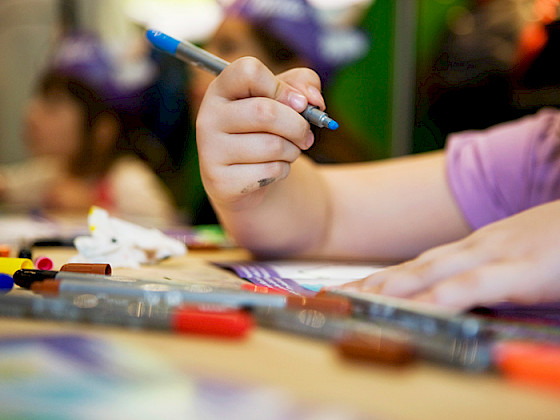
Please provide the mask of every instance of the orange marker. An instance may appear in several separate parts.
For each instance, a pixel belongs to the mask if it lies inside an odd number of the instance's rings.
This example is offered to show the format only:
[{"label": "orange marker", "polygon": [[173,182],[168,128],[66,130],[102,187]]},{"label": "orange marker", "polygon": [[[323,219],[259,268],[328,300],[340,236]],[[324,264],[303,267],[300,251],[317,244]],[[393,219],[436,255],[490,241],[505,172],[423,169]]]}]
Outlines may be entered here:
[{"label": "orange marker", "polygon": [[507,377],[517,381],[553,389],[560,392],[560,344],[528,342],[520,341],[505,341],[495,346],[494,353],[496,367]]},{"label": "orange marker", "polygon": [[10,257],[11,253],[11,249],[9,245],[5,244],[1,244],[0,247],[0,257]]},{"label": "orange marker", "polygon": [[290,294],[289,292],[281,289],[273,288],[265,286],[256,285],[251,283],[245,283],[240,286],[241,290],[253,292],[257,293],[274,294],[279,294],[286,295]]}]

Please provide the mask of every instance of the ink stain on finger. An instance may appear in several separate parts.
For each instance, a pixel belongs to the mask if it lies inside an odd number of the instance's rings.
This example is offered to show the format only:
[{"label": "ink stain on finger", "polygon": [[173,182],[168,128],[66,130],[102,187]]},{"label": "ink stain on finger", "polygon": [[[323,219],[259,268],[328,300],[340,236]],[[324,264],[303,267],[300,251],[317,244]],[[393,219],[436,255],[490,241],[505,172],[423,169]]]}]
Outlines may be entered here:
[{"label": "ink stain on finger", "polygon": [[242,194],[246,194],[256,190],[256,189],[265,187],[266,186],[272,183],[277,179],[272,177],[270,178],[264,178],[258,181],[258,187],[254,185],[255,184],[245,187],[241,192]]},{"label": "ink stain on finger", "polygon": [[265,178],[258,181],[260,189],[274,182],[275,180],[276,179],[272,177],[270,178]]}]

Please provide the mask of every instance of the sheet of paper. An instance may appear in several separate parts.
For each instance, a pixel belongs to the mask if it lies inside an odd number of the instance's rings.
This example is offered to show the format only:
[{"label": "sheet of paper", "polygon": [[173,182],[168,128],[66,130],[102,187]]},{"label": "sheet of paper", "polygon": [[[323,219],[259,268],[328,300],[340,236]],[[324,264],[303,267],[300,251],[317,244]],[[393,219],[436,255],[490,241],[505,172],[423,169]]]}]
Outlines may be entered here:
[{"label": "sheet of paper", "polygon": [[238,276],[256,284],[285,289],[295,293],[304,294],[309,291],[317,291],[323,287],[335,286],[361,279],[377,271],[384,269],[387,265],[377,264],[369,264],[353,262],[343,262],[291,260],[268,260],[266,261],[238,261],[218,264],[219,266],[233,270]]}]

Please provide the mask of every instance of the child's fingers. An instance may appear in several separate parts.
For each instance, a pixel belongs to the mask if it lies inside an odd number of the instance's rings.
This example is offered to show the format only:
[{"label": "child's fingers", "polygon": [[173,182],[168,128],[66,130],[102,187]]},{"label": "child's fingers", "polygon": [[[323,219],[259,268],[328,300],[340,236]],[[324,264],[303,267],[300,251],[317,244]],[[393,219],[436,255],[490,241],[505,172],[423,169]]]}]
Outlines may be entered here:
[{"label": "child's fingers", "polygon": [[[267,98],[248,98],[229,103],[224,106],[224,110],[228,116],[227,126],[222,129],[229,134],[256,133],[270,133],[276,135],[285,140],[288,140],[302,150],[308,149],[313,144],[313,134],[309,124],[292,109]],[[245,118],[250,114],[253,118]]]},{"label": "child's fingers", "polygon": [[422,254],[418,258],[386,270],[379,275],[383,281],[379,288],[380,293],[398,297],[406,297],[424,290],[441,281],[451,276],[457,275],[485,263],[492,257],[487,253],[481,253],[475,248],[465,246],[464,241],[435,248]]},{"label": "child's fingers", "polygon": [[221,155],[225,161],[219,163],[223,165],[262,163],[277,161],[292,163],[300,156],[301,150],[291,142],[287,141],[279,136],[263,133],[258,134],[232,135],[229,137],[227,142],[223,142]]},{"label": "child's fingers", "polygon": [[[424,292],[411,297],[416,300],[435,303],[447,306],[465,309],[482,304],[504,301],[511,301],[521,303],[532,303],[547,298],[539,294],[540,287],[536,287],[534,282],[530,281],[530,272],[533,265],[522,262],[517,263],[510,260],[505,262],[498,262],[484,265],[450,277],[436,284],[431,288]],[[543,281],[542,277],[539,281]]]},{"label": "child's fingers", "polygon": [[252,57],[244,57],[231,63],[213,83],[214,88],[219,89],[223,97],[230,100],[235,100],[252,97],[264,97],[273,99],[290,107],[299,113],[304,111],[308,103],[306,96],[303,93],[274,75],[264,64],[257,59]]},{"label": "child's fingers", "polygon": [[317,73],[310,69],[304,68],[295,68],[287,71],[277,76],[280,79],[304,94],[307,98],[309,103],[319,107],[322,110],[326,109],[324,99],[321,93],[321,81]]}]

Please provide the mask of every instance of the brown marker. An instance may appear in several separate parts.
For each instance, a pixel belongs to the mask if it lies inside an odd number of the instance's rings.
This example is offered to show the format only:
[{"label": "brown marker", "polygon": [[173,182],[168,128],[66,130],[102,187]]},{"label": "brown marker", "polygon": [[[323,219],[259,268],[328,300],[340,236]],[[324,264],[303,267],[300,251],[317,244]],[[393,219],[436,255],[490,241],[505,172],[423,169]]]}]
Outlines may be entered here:
[{"label": "brown marker", "polygon": [[68,263],[63,265],[60,269],[60,271],[79,273],[93,274],[108,275],[112,275],[112,269],[110,264],[90,263]]},{"label": "brown marker", "polygon": [[275,308],[255,308],[252,312],[255,319],[259,325],[265,327],[329,341],[336,345],[342,355],[349,358],[379,362],[394,365],[406,365],[414,359],[415,354],[414,347],[409,343],[407,334],[397,332],[390,328],[383,327],[370,322],[365,322],[347,317],[337,316],[320,311],[306,308],[298,310],[283,310]]},{"label": "brown marker", "polygon": [[30,290],[36,293],[47,296],[57,296],[59,293],[60,285],[60,281],[53,279],[46,279],[44,280],[35,282],[30,285]]},{"label": "brown marker", "polygon": [[343,357],[355,360],[369,361],[396,366],[407,365],[414,361],[417,354],[413,345],[409,344],[406,339],[395,339],[386,337],[382,334],[378,335],[352,334],[337,342],[337,348],[339,352]]}]

